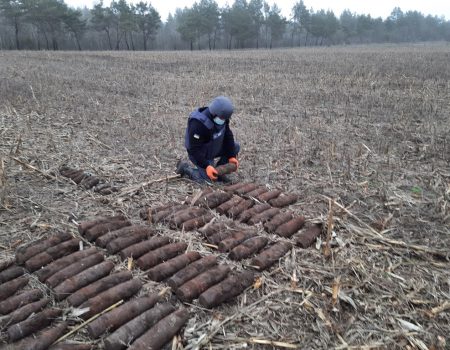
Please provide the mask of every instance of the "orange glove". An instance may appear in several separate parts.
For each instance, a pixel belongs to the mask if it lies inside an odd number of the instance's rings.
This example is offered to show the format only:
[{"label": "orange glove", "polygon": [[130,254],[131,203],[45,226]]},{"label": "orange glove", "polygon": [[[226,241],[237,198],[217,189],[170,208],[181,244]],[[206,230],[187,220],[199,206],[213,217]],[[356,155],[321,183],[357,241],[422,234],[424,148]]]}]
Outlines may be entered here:
[{"label": "orange glove", "polygon": [[218,173],[216,169],[213,166],[209,165],[208,167],[207,165],[206,171],[207,175],[212,181],[216,181],[218,178]]},{"label": "orange glove", "polygon": [[237,168],[239,167],[239,163],[237,159],[234,157],[232,157],[228,159],[229,163],[232,163],[236,165],[236,169]]}]

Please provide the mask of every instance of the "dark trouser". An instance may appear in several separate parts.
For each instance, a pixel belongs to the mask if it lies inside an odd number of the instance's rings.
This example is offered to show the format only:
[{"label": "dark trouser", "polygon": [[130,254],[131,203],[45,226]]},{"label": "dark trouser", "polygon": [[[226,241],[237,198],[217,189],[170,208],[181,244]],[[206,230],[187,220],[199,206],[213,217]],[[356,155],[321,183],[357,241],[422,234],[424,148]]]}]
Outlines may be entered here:
[{"label": "dark trouser", "polygon": [[[189,158],[194,165],[194,167],[191,172],[190,176],[193,181],[200,182],[200,183],[206,181],[211,182],[206,172],[206,169],[198,167],[195,163],[194,159],[190,156],[189,157]],[[228,157],[224,155],[222,151],[218,154],[217,158],[218,157],[220,157],[216,164],[214,165],[214,159],[210,161],[210,165],[217,166],[227,164],[228,162]],[[237,156],[240,150],[240,146],[239,143],[235,142],[235,148],[234,152]]]}]

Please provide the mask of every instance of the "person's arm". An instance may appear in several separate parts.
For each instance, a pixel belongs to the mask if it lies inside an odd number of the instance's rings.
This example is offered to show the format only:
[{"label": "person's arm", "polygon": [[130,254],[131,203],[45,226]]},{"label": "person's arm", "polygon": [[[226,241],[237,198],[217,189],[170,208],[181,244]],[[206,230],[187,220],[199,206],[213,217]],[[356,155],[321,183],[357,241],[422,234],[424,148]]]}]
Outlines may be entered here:
[{"label": "person's arm", "polygon": [[204,144],[210,141],[210,131],[199,121],[194,119],[190,121],[189,135],[190,147],[188,150],[189,155],[193,157],[197,165],[202,168],[206,168],[209,164],[205,157],[204,148]]}]

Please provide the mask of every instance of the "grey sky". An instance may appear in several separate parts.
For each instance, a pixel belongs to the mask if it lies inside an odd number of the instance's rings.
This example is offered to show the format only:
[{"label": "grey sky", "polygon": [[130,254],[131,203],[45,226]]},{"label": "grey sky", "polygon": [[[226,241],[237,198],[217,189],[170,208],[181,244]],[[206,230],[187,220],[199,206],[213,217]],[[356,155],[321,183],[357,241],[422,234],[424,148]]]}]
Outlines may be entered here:
[{"label": "grey sky", "polygon": [[[324,9],[332,9],[338,17],[344,9],[348,9],[359,14],[369,14],[374,17],[379,17],[386,18],[391,12],[394,7],[400,7],[403,11],[416,10],[426,15],[430,14],[439,16],[443,15],[448,21],[450,18],[450,2],[443,0],[380,0],[374,1],[352,0],[304,0],[306,6],[315,10]],[[150,0],[150,2],[157,10],[160,14],[163,21],[165,21],[169,12],[174,13],[176,8],[190,7],[196,0]],[[292,7],[296,0],[280,0],[272,1],[268,0],[269,4],[276,3],[282,10],[284,16],[289,17]],[[74,7],[84,7],[82,6],[92,7],[96,0],[65,0],[66,3]],[[228,3],[230,5],[235,1],[231,0],[216,0],[220,7]],[[127,0],[127,2],[138,2],[141,0]],[[104,0],[104,4],[109,4],[109,0]]]}]

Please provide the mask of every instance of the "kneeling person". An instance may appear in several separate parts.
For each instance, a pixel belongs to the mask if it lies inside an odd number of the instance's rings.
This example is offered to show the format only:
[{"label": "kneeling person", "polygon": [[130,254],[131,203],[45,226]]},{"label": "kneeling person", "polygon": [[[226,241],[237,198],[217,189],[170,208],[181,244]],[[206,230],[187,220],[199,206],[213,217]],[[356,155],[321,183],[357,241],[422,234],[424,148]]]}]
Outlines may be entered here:
[{"label": "kneeling person", "polygon": [[[234,141],[234,137],[229,125],[230,119],[234,109],[233,105],[229,98],[222,96],[218,96],[206,107],[200,108],[191,113],[188,120],[185,137],[185,145],[189,158],[195,167],[190,166],[188,162],[180,161],[177,166],[177,173],[198,182],[211,181],[225,181],[225,177],[219,177],[215,166],[223,165],[227,163],[233,163],[238,166],[237,156],[241,147]],[[214,166],[215,158],[219,158],[216,164]]]}]

